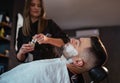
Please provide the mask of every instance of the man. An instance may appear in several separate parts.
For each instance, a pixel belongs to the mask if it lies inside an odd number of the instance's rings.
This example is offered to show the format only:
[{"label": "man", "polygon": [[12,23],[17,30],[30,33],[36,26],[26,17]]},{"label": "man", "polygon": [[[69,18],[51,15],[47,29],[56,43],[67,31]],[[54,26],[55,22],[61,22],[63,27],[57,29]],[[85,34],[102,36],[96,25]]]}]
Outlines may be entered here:
[{"label": "man", "polygon": [[91,37],[89,38],[81,38],[78,40],[73,39],[72,38],[71,43],[78,52],[78,55],[73,57],[74,58],[72,58],[74,62],[72,63],[74,64],[67,64],[67,66],[70,70],[71,72],[79,74],[80,73],[82,73],[89,70],[93,67],[98,66],[102,66],[105,62],[107,58],[107,53],[104,46],[103,45],[101,41],[101,40],[96,37]]},{"label": "man", "polygon": [[[106,49],[105,48],[100,39],[101,38],[95,37],[87,37],[85,38],[80,38],[79,40],[73,39],[71,39],[71,43],[77,51],[79,53],[77,53],[78,55],[73,57],[73,59],[72,57],[73,63],[71,64],[67,64],[67,68],[69,69],[70,73],[72,73],[71,80],[73,76],[75,78],[76,75],[82,73],[83,73],[90,70],[90,69],[94,67],[101,66],[104,64],[107,59],[108,56],[107,55]],[[66,54],[68,53],[63,53]]]},{"label": "man", "polygon": [[[28,63],[20,65],[4,74],[0,76],[0,83],[35,83],[70,83],[70,82],[73,83],[73,79],[72,79],[75,75],[83,73],[90,70],[92,68],[98,66],[102,66],[105,62],[107,58],[107,54],[105,49],[102,43],[99,38],[95,37],[90,37],[86,38],[80,38],[79,40],[73,39],[71,39],[70,43],[69,42],[68,45],[69,47],[69,44],[71,45],[74,47],[72,47],[69,52],[68,48],[63,48],[66,49],[66,53],[65,51],[63,52],[65,57],[66,58],[59,58],[53,59],[41,60],[35,61]],[[71,79],[69,81],[69,76],[70,76]],[[72,54],[70,51],[71,51],[73,52],[73,56]],[[68,60],[68,61],[66,60],[67,58]],[[75,52],[75,56],[74,54]],[[70,63],[69,61],[70,59]],[[71,74],[72,72],[72,76]],[[68,77],[68,73],[69,75]],[[69,70],[69,73],[68,72]]]}]

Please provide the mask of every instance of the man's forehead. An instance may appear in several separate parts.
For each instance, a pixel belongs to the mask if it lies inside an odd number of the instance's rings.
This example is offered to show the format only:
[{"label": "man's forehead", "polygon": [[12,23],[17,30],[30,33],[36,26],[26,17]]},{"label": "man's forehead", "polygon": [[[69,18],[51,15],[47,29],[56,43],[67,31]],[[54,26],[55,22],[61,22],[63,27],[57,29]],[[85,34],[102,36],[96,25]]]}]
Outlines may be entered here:
[{"label": "man's forehead", "polygon": [[91,38],[89,37],[81,37],[83,38],[79,38],[80,43],[81,43],[88,47],[91,47]]},{"label": "man's forehead", "polygon": [[91,38],[89,37],[80,37],[78,40],[82,41],[86,41],[91,42]]}]

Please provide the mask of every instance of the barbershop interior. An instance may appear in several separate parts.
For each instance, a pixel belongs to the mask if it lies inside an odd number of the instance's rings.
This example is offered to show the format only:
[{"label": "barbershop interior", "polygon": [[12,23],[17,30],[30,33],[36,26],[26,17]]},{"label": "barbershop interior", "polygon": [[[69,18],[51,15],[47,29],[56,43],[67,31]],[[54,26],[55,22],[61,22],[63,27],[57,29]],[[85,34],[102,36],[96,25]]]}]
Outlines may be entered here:
[{"label": "barbershop interior", "polygon": [[[0,83],[53,83],[120,83],[120,71],[119,73],[120,65],[120,61],[119,63],[120,55],[120,24],[120,0],[89,0],[0,0]],[[51,79],[49,78],[51,81],[52,77],[52,76],[56,76],[55,80],[52,80],[51,82],[47,82],[48,78],[47,77],[49,76],[43,75],[49,69],[47,68],[45,72],[44,67],[43,69],[45,63],[44,62],[43,67],[40,68],[40,71],[36,70],[37,67],[32,64],[29,69],[25,66],[23,72],[25,69],[27,74],[31,71],[35,71],[33,73],[27,75],[31,75],[34,75],[34,76],[33,80],[35,79],[38,81],[33,81],[32,81],[30,77],[28,79],[26,74],[22,76],[24,77],[20,76],[23,74],[18,74],[22,72],[22,70],[18,73],[11,72],[11,70],[14,71],[22,64],[30,63],[32,62],[22,62],[17,59],[18,48],[17,46],[18,42],[17,38],[18,38],[18,33],[20,28],[23,27],[25,14],[24,12],[25,4],[28,1],[30,4],[30,8],[27,9],[36,9],[35,11],[33,10],[33,12],[38,13],[37,8],[43,6],[44,8],[44,14],[45,18],[53,20],[69,38],[74,38],[78,39],[82,37],[89,37],[93,36],[98,37],[100,38],[106,50],[107,54],[107,59],[105,63],[103,65],[92,68],[88,71],[81,73],[84,80],[84,82],[80,82],[80,81],[73,82],[69,79],[65,78],[63,78],[64,74],[62,74],[63,76],[60,73],[58,77],[55,74],[57,70],[57,66],[53,66],[56,67],[51,70],[54,72],[50,73],[50,74]],[[40,4],[29,2],[32,1],[42,1],[42,5]],[[41,78],[41,76],[46,76],[41,82],[36,79]],[[22,81],[18,82],[19,77],[22,77],[21,80],[25,78],[26,78],[25,81]],[[52,37],[51,34],[46,34],[45,37]],[[59,47],[58,47],[57,51],[61,53]],[[52,67],[52,61],[48,62]],[[56,81],[58,78],[64,81]],[[61,73],[66,73],[68,74],[67,71],[62,72],[61,70]],[[60,70],[60,66],[59,65],[58,71]],[[3,74],[7,72],[9,72],[5,75]],[[29,10],[26,11],[30,13],[31,14]],[[45,60],[45,57],[42,61],[46,60],[47,58]],[[53,30],[54,31],[55,31],[57,35],[57,31]],[[16,78],[14,77],[11,76],[15,76],[16,74]],[[16,81],[13,81],[13,77],[14,79]],[[22,42],[20,41],[19,41],[20,44]],[[2,79],[3,76],[4,82]],[[29,18],[30,21],[28,21],[32,23]],[[11,82],[8,80],[12,80]],[[28,81],[30,78],[30,82]],[[53,63],[56,65],[58,64]],[[49,74],[49,73],[48,71],[47,74]],[[37,6],[34,5],[37,4]],[[49,47],[48,50],[50,50]],[[60,55],[59,58],[61,58]],[[39,64],[42,65],[42,63]],[[30,42],[25,42],[28,43]],[[46,53],[49,54],[51,53]],[[65,54],[60,54],[63,55]],[[8,76],[6,75],[9,74]]]}]

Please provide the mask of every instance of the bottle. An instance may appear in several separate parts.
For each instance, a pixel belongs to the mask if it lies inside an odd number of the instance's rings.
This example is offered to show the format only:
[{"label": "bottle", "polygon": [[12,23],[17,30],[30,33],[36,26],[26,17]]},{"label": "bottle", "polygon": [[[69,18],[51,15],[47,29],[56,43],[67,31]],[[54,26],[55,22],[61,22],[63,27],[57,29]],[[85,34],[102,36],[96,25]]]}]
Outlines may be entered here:
[{"label": "bottle", "polygon": [[5,32],[4,28],[1,28],[0,35],[0,37],[4,38],[4,34]]},{"label": "bottle", "polygon": [[5,56],[9,57],[9,50],[5,50]]}]

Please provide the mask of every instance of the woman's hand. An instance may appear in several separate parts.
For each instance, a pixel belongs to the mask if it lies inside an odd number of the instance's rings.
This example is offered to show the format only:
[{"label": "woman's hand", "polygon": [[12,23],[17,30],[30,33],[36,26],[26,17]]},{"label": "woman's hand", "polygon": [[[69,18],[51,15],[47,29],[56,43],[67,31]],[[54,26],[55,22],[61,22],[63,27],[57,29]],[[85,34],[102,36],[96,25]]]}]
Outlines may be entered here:
[{"label": "woman's hand", "polygon": [[49,37],[48,37],[43,34],[37,34],[32,38],[34,39],[40,44],[44,44],[48,43],[48,41]]},{"label": "woman's hand", "polygon": [[28,43],[29,44],[23,44],[19,51],[19,53],[23,55],[34,50],[34,46],[32,44]]},{"label": "woman's hand", "polygon": [[53,38],[49,36],[49,38],[47,35],[41,34],[35,34],[37,35],[33,36],[34,41],[35,40],[40,44],[50,44],[54,46],[60,47],[64,45],[64,43],[62,39],[60,38]]}]

